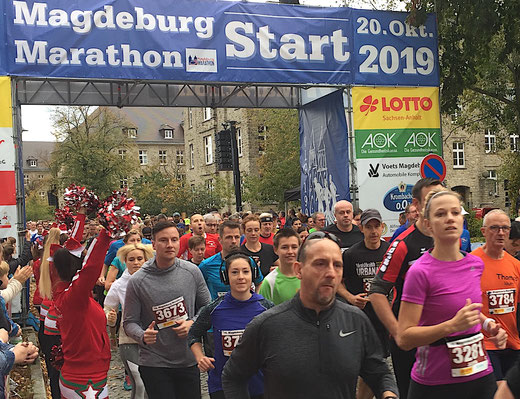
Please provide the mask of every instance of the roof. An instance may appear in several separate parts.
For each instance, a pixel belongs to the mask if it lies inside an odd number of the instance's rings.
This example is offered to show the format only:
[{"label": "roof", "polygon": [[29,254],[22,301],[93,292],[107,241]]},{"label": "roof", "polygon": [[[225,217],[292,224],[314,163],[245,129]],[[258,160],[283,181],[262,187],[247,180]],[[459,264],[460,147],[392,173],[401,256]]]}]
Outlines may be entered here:
[{"label": "roof", "polygon": [[[138,143],[182,144],[184,143],[184,132],[181,124],[183,119],[183,108],[161,107],[125,107],[121,108],[113,107],[106,107],[112,112],[127,120],[129,124],[128,127],[137,128],[137,136],[134,142]],[[173,139],[165,139],[163,134],[160,129],[174,129]]]},{"label": "roof", "polygon": [[[49,169],[47,163],[50,159],[50,155],[54,150],[57,142],[41,141],[23,141],[22,148],[23,168],[27,171],[46,171]],[[29,167],[27,163],[28,159],[35,159],[39,162],[37,167]]]}]

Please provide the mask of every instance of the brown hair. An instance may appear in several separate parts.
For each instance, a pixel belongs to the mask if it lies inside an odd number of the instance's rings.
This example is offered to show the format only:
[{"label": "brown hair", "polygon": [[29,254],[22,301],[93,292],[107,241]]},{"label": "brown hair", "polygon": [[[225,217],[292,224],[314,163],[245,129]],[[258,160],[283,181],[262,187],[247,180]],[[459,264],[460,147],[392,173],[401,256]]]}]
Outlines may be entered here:
[{"label": "brown hair", "polygon": [[260,227],[260,218],[256,215],[252,214],[247,216],[242,220],[242,224],[241,224],[243,231],[245,231],[245,227],[248,222],[253,222],[251,221],[258,222],[258,223]]}]

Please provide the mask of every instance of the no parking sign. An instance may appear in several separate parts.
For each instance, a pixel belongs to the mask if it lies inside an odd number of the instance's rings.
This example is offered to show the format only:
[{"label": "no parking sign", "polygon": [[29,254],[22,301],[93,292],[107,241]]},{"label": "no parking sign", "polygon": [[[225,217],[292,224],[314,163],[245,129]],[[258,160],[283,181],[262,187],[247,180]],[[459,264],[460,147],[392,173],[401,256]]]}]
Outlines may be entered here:
[{"label": "no parking sign", "polygon": [[433,178],[438,180],[443,181],[446,175],[446,165],[442,157],[438,155],[434,154],[430,154],[425,156],[421,163],[420,169],[421,177],[424,178]]}]

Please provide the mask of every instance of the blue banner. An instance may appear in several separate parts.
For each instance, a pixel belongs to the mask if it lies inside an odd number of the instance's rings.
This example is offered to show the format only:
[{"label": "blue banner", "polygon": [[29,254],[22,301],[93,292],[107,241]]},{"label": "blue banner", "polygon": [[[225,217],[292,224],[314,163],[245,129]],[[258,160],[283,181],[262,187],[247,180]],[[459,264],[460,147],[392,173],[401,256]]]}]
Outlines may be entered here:
[{"label": "blue banner", "polygon": [[343,101],[343,91],[339,90],[303,106],[300,111],[300,154],[301,176],[301,194],[302,212],[307,215],[317,212],[323,212],[329,224],[334,221],[334,204],[340,200],[350,200],[349,180],[348,132]]},{"label": "blue banner", "polygon": [[77,0],[3,0],[5,8],[0,25],[5,27],[5,49],[0,43],[0,61],[7,57],[6,69],[9,74],[18,76],[163,80],[193,82],[240,82],[343,85],[348,84],[376,85],[439,86],[436,24],[433,15],[428,16],[425,26],[413,28],[405,24],[407,13],[240,2],[192,0],[93,0],[88,2]]},{"label": "blue banner", "polygon": [[5,17],[5,1],[0,1],[0,76],[4,76],[7,75],[7,57],[6,34],[6,28],[7,30],[6,23],[7,21]]}]

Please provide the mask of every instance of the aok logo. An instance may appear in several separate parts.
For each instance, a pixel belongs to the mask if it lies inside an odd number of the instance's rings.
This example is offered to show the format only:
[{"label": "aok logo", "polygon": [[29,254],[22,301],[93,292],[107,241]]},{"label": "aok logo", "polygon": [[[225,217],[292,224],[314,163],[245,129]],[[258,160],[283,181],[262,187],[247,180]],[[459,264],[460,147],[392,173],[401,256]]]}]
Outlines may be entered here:
[{"label": "aok logo", "polygon": [[[433,105],[433,101],[428,97],[394,97],[390,98],[386,97],[381,97],[381,110],[384,112],[388,112],[392,111],[396,112],[404,110],[405,111],[429,111]],[[369,112],[373,112],[377,110],[377,106],[379,102],[378,98],[374,98],[370,95],[363,98],[363,103],[360,107],[360,112],[366,112],[365,115],[368,115]]]},{"label": "aok logo", "polygon": [[413,132],[410,136],[405,145],[405,148],[409,146],[422,148],[429,147],[438,147],[434,139],[437,133],[433,132]]},{"label": "aok logo", "polygon": [[388,149],[393,148],[397,148],[397,144],[393,141],[397,133],[380,132],[375,134],[369,134],[368,136],[362,145],[362,149],[366,147],[382,149],[384,148]]}]

